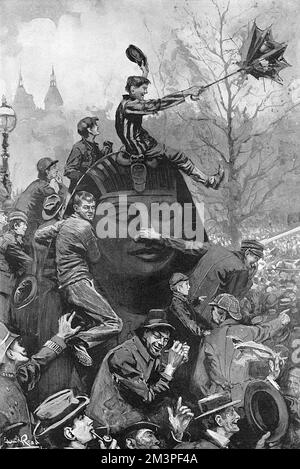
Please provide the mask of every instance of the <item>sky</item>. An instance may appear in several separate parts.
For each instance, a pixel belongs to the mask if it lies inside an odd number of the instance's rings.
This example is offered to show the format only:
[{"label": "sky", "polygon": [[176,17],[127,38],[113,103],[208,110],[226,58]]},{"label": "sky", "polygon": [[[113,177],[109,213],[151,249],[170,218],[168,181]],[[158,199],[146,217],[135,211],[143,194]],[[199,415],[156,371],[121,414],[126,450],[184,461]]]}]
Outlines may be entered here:
[{"label": "sky", "polygon": [[[21,67],[26,90],[33,95],[37,105],[43,108],[43,101],[49,85],[49,79],[52,63],[55,70],[58,86],[64,99],[65,109],[80,109],[90,105],[106,109],[111,103],[116,104],[123,91],[126,76],[139,73],[138,68],[126,59],[125,49],[131,42],[144,49],[153,72],[158,69],[157,52],[162,44],[170,39],[172,32],[184,28],[183,12],[186,4],[201,17],[208,16],[213,24],[216,20],[216,11],[210,0],[118,0],[0,0],[0,68],[0,95],[5,94],[12,100],[18,80],[19,71]],[[300,75],[300,38],[297,32],[300,16],[300,2],[296,0],[231,0],[230,11],[233,29],[256,18],[263,28],[273,21],[276,37],[281,41],[288,41],[287,59],[293,64],[293,68],[285,73],[290,78],[294,80],[294,86],[298,87]],[[217,0],[219,6],[224,5],[223,0]]]}]

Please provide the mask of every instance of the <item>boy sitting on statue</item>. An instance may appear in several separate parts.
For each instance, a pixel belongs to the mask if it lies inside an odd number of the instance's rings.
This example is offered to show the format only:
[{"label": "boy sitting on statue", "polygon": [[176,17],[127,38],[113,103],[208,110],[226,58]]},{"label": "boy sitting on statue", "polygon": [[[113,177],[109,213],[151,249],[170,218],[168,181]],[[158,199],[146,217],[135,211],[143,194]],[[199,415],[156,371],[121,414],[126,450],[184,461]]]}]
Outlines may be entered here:
[{"label": "boy sitting on statue", "polygon": [[158,164],[158,160],[164,157],[197,182],[200,182],[207,187],[211,187],[217,189],[224,175],[224,171],[220,166],[216,175],[209,176],[195,166],[193,162],[182,152],[171,148],[163,144],[156,141],[142,126],[143,116],[153,114],[184,102],[186,97],[194,95],[198,95],[204,91],[203,87],[194,86],[188,89],[171,94],[159,99],[144,100],[144,98],[148,91],[148,85],[151,83],[147,77],[148,73],[148,63],[139,66],[143,72],[143,76],[132,76],[128,77],[125,89],[128,93],[123,98],[117,109],[115,123],[116,132],[123,143],[127,153],[119,154],[117,160],[121,165],[129,165],[133,162],[140,161],[144,161],[149,165],[154,167]]}]

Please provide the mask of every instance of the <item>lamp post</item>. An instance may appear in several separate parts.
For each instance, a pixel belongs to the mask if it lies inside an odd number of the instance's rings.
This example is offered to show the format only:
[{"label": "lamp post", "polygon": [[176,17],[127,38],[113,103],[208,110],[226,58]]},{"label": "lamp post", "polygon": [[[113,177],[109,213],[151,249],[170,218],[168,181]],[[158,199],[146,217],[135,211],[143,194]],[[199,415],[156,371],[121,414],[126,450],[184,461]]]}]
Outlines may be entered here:
[{"label": "lamp post", "polygon": [[2,104],[0,107],[0,132],[3,136],[2,143],[2,154],[1,152],[2,160],[2,165],[1,172],[4,173],[3,183],[8,193],[9,198],[11,194],[11,183],[9,177],[9,172],[8,161],[9,155],[8,148],[9,146],[8,141],[8,137],[9,133],[13,131],[16,125],[17,119],[16,114],[13,108],[7,104],[5,96],[3,94],[2,99]]}]

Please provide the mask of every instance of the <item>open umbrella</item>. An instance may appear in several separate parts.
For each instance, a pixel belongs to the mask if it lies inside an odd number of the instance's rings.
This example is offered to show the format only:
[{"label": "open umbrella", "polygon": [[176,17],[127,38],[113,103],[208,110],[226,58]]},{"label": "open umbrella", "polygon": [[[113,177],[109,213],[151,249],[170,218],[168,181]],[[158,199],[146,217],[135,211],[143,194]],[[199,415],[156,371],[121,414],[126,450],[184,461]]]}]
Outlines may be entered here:
[{"label": "open umbrella", "polygon": [[[279,76],[279,72],[290,65],[285,59],[283,55],[287,47],[287,43],[281,43],[274,40],[271,28],[271,26],[263,30],[257,27],[256,23],[254,22],[250,31],[240,50],[241,57],[241,61],[236,64],[241,67],[229,74],[224,76],[217,80],[203,87],[207,88],[231,76],[240,72],[244,72],[253,76],[257,79],[262,78],[268,78],[282,84],[283,79]],[[194,100],[199,100],[199,95],[195,95],[190,98]]]}]

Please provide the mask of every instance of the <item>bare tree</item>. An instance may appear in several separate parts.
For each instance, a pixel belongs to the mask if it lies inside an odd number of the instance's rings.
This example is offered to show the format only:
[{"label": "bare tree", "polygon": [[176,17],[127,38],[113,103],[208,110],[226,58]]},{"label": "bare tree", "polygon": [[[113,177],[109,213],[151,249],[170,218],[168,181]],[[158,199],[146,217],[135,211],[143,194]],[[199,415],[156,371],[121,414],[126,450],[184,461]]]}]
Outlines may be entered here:
[{"label": "bare tree", "polygon": [[[260,93],[253,77],[249,79],[245,74],[236,74],[209,88],[198,103],[198,108],[193,113],[190,108],[176,111],[177,115],[188,127],[189,137],[185,137],[193,144],[193,149],[202,147],[214,162],[220,161],[226,169],[226,181],[223,185],[223,189],[216,192],[205,191],[205,202],[211,218],[220,218],[234,245],[239,242],[242,223],[262,211],[281,185],[285,183],[289,175],[300,169],[300,162],[295,149],[288,142],[284,152],[290,156],[282,162],[282,153],[278,150],[279,142],[275,137],[288,117],[290,112],[300,103],[292,103],[286,90],[277,84],[260,82]],[[186,68],[192,70],[190,77],[193,82],[198,77],[199,84],[208,83],[217,80],[222,76],[232,73],[237,67],[241,44],[247,33],[247,27],[238,27],[231,35],[230,8],[229,2],[222,10],[217,0],[212,0],[218,19],[213,23],[211,18],[200,19],[188,5],[183,8],[186,16],[183,40],[180,30],[176,35],[177,55],[185,62]],[[163,65],[160,69],[160,77],[164,76]]]}]

